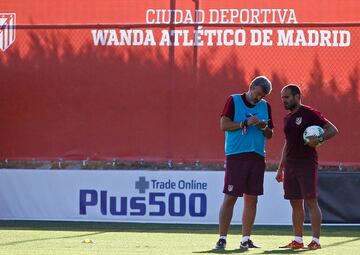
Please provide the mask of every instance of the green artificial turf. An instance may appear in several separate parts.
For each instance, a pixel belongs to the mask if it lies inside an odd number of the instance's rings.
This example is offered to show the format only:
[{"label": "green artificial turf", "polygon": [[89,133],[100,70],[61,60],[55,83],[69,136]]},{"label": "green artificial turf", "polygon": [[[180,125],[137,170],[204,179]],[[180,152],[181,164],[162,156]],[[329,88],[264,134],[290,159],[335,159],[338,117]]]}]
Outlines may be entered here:
[{"label": "green artificial turf", "polygon": [[[12,255],[27,254],[42,254],[46,255],[53,254],[92,254],[96,255],[101,254],[107,255],[112,254],[148,254],[152,255],[163,254],[235,254],[239,253],[254,254],[299,254],[303,253],[312,254],[359,254],[360,248],[360,227],[355,226],[351,227],[323,227],[321,242],[323,249],[313,251],[306,249],[295,250],[287,249],[279,249],[278,246],[286,244],[291,241],[292,236],[291,227],[287,226],[255,226],[251,237],[255,243],[261,245],[262,249],[239,250],[240,237],[240,226],[233,226],[228,236],[228,245],[226,251],[220,251],[213,249],[217,239],[217,226],[211,225],[142,224],[102,223],[41,222],[0,221],[0,254]],[[306,244],[311,241],[310,227],[306,227],[304,240]]]}]

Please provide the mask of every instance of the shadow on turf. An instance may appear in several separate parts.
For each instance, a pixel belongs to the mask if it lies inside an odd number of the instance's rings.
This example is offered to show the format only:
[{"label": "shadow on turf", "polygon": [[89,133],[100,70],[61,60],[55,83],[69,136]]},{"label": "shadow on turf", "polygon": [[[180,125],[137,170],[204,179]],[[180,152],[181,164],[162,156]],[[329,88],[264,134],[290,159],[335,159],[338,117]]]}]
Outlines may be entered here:
[{"label": "shadow on turf", "polygon": [[[298,254],[311,251],[312,253],[312,250],[306,248],[304,249],[289,249],[277,248],[279,249],[267,250],[262,252],[262,254]],[[217,249],[209,249],[211,250],[199,251],[194,252],[192,253],[199,254],[210,254],[208,253],[217,254],[229,254],[240,253],[244,253],[250,250],[245,249],[235,249],[231,250]],[[360,237],[349,240],[340,242],[333,243],[329,245],[323,245],[322,249],[324,249],[335,246],[344,245],[342,244],[353,242],[360,241]]]},{"label": "shadow on turf", "polygon": [[338,242],[327,245],[322,246],[325,248],[335,246],[341,245],[347,243],[358,241],[360,241],[360,237],[356,238],[350,240]]},{"label": "shadow on turf", "polygon": [[200,251],[194,252],[192,253],[199,254],[207,254],[211,253],[216,254],[232,254],[237,253],[235,254],[242,253],[249,251],[245,249],[235,249],[231,250],[217,249],[214,248],[214,249],[204,251]]},{"label": "shadow on turf", "polygon": [[[194,252],[192,253],[202,254],[206,254],[210,253],[217,254],[227,254],[244,253],[249,251],[250,252],[252,250],[242,249],[226,250],[212,249],[210,250]],[[293,254],[306,252],[311,250],[307,249],[296,250],[292,249],[282,249],[278,248],[280,249],[268,250],[270,251],[265,251],[261,254]]]},{"label": "shadow on turf", "polygon": [[[278,248],[280,249],[277,249],[265,251],[261,254],[294,254],[307,252],[313,250],[307,249],[284,249]],[[349,240],[338,242],[327,245],[322,245],[322,249],[331,248],[329,247],[344,245],[342,244],[358,241],[360,241],[360,237],[356,238]]]},{"label": "shadow on turf", "polygon": [[0,243],[0,247],[3,246],[17,245],[18,244],[26,243],[40,241],[54,240],[61,239],[67,239],[72,238],[83,237],[97,235],[105,233],[106,232],[95,232],[91,233],[78,235],[66,236],[61,237],[47,238],[42,238],[26,240],[16,241],[5,243]]},{"label": "shadow on turf", "polygon": [[294,254],[308,252],[313,250],[307,249],[284,249],[278,248],[280,249],[268,250],[263,252],[262,254]]}]

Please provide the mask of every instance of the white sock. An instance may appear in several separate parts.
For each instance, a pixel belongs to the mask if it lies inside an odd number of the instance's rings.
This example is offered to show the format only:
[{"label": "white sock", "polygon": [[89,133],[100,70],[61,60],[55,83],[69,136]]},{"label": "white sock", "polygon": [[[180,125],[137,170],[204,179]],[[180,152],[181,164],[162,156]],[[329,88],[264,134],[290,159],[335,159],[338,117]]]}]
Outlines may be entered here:
[{"label": "white sock", "polygon": [[249,240],[250,238],[250,236],[244,236],[243,235],[242,240],[243,243]]},{"label": "white sock", "polygon": [[294,240],[298,243],[303,243],[303,238],[300,236],[294,236]]},{"label": "white sock", "polygon": [[227,236],[220,236],[219,239],[223,239],[226,240]]},{"label": "white sock", "polygon": [[312,240],[316,242],[318,244],[320,244],[320,239],[315,237],[312,237]]}]

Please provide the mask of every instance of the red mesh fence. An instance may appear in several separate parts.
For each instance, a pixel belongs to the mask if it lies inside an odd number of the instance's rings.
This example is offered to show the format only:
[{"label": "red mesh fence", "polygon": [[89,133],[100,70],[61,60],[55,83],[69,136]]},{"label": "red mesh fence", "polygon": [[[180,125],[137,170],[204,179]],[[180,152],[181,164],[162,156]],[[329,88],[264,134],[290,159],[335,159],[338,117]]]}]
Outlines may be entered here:
[{"label": "red mesh fence", "polygon": [[[97,25],[93,24],[71,25],[56,25],[55,21],[45,25],[16,25],[16,42],[4,51],[0,51],[0,77],[1,81],[0,106],[0,159],[25,160],[32,159],[49,160],[62,158],[68,160],[111,160],[115,159],[132,160],[188,162],[224,162],[224,137],[219,127],[220,115],[228,95],[247,91],[249,82],[257,75],[267,75],[273,83],[273,93],[266,98],[272,106],[275,133],[267,147],[267,158],[269,162],[278,162],[284,138],[282,120],[286,113],[280,101],[280,89],[289,82],[298,83],[304,91],[303,102],[318,109],[339,128],[340,134],[319,148],[321,164],[336,164],[359,165],[360,131],[356,128],[359,124],[360,95],[359,80],[360,24],[355,22],[290,24],[203,24],[199,25],[167,24],[139,24],[149,6],[141,5],[142,16],[129,21],[136,23]],[[157,8],[169,8],[176,2],[176,8],[199,8],[195,2],[162,1]],[[177,31],[179,38],[170,37],[171,46],[163,37],[171,30]],[[202,2],[200,7],[206,10],[213,7],[215,2]],[[264,33],[271,30],[271,44],[264,42]],[[261,35],[263,39],[261,45],[256,46],[255,37]],[[194,46],[194,34],[200,35],[201,39]]]}]

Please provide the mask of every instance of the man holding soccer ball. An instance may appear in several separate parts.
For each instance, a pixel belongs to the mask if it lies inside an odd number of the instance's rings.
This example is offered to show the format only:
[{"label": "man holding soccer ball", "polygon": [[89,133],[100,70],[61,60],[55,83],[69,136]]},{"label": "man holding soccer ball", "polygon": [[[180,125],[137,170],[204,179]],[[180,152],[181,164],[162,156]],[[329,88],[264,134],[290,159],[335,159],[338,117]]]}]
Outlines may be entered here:
[{"label": "man holding soccer ball", "polygon": [[[303,224],[305,216],[304,209],[304,200],[309,210],[312,230],[312,240],[308,245],[308,249],[317,249],[321,248],[320,241],[321,213],[317,199],[317,170],[318,162],[317,153],[315,148],[338,133],[337,128],[318,111],[310,107],[301,104],[301,90],[297,85],[289,84],[282,89],[281,94],[282,101],[286,110],[289,110],[289,114],[284,118],[284,132],[286,138],[276,176],[277,182],[284,182],[285,199],[289,199],[292,209],[292,220],[293,224],[294,240],[287,245],[280,247],[285,248],[299,249],[304,247],[303,238]],[[322,135],[306,137],[305,142],[303,136],[306,128],[313,125],[321,127],[324,131]]]}]

